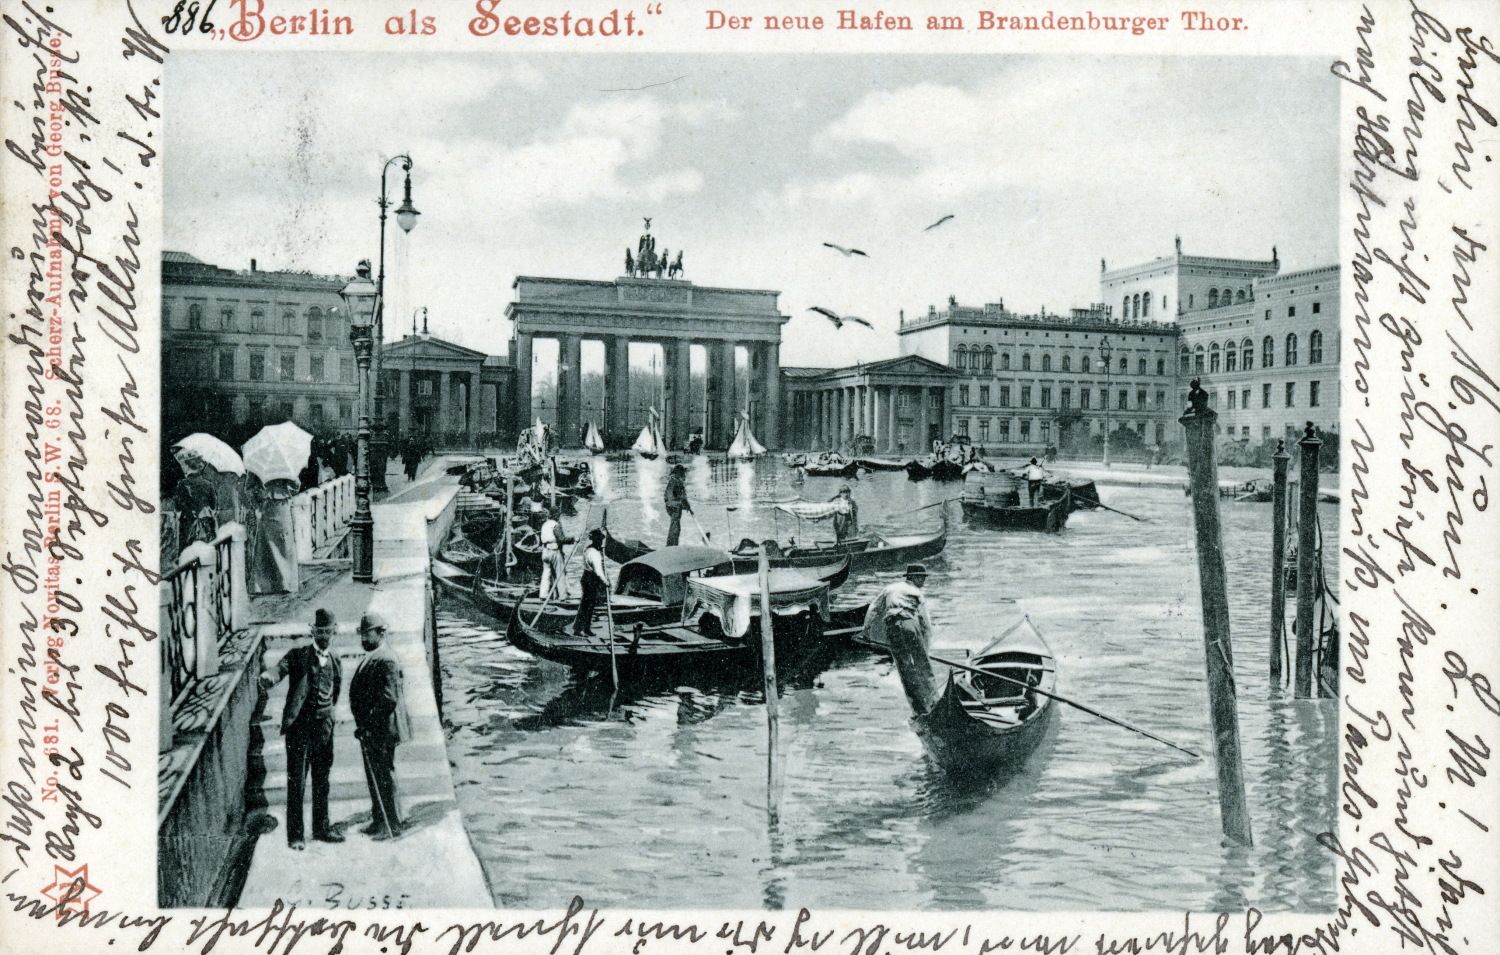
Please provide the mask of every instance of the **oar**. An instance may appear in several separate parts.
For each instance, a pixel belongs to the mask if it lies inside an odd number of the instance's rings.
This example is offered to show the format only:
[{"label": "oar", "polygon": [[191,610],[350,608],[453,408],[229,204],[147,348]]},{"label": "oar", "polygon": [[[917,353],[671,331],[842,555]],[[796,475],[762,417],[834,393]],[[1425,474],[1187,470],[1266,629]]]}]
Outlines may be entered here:
[{"label": "oar", "polygon": [[1093,506],[1125,516],[1139,522],[1151,522],[1147,519],[1106,505],[1096,499],[1080,498],[1083,500],[1090,500]]},{"label": "oar", "polygon": [[929,658],[935,662],[988,677],[999,679],[1036,692],[1111,723],[1139,734],[1197,758],[1202,757],[1195,752],[1116,718],[1107,715],[1061,695],[1030,685],[1025,682],[959,662],[929,654]]},{"label": "oar", "polygon": [[916,513],[928,509],[945,505],[951,503],[956,499],[946,499],[935,502],[914,508],[891,515],[896,516],[907,514]]}]

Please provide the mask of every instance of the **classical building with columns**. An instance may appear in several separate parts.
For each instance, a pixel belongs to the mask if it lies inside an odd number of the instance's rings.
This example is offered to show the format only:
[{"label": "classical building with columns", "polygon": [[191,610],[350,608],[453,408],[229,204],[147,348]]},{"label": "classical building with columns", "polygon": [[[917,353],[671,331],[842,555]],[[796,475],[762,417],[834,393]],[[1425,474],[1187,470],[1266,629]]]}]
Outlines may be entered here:
[{"label": "classical building with columns", "polygon": [[878,452],[916,452],[930,447],[932,440],[945,435],[949,385],[960,377],[958,373],[939,363],[915,354],[842,368],[785,368],[784,391],[788,412],[784,442],[789,446],[820,449],[843,448],[860,436],[871,438]]},{"label": "classical building with columns", "polygon": [[424,333],[407,335],[386,345],[383,368],[388,428],[393,435],[423,434],[439,438],[439,443],[467,444],[483,438],[497,443],[501,434],[514,434],[510,417],[513,377],[508,357],[492,356]]},{"label": "classical building with columns", "polygon": [[[557,431],[569,444],[582,430],[581,351],[584,340],[602,341],[605,352],[603,431],[609,447],[628,446],[644,422],[630,419],[629,347],[632,342],[660,345],[664,361],[661,417],[663,437],[670,448],[683,448],[693,433],[702,432],[709,448],[725,448],[731,440],[738,414],[749,413],[753,432],[770,448],[781,445],[781,377],[779,352],[782,325],[790,319],[778,311],[779,292],[702,286],[681,279],[643,276],[633,272],[610,281],[518,276],[513,283],[514,298],[505,311],[515,326],[510,351],[515,376],[513,422],[517,428],[531,422],[535,339],[550,338],[558,341],[557,396]],[[695,410],[691,398],[691,351],[694,344],[705,348],[708,361],[706,407]],[[748,394],[736,393],[736,347],[744,347],[749,357]]]}]

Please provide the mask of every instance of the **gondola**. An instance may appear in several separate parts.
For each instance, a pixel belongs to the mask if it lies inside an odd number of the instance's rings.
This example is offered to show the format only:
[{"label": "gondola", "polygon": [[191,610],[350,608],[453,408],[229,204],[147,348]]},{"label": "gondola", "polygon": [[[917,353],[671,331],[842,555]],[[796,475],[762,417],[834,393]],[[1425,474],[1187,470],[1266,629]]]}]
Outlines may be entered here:
[{"label": "gondola", "polygon": [[1021,505],[1019,491],[1003,491],[988,494],[982,487],[978,494],[966,493],[961,500],[962,511],[966,522],[987,529],[1003,531],[1033,531],[1055,533],[1065,527],[1071,508],[1071,488],[1049,501],[1045,495],[1037,506]]},{"label": "gondola", "polygon": [[1094,481],[1084,481],[1074,482],[1061,479],[1044,483],[1042,489],[1043,500],[1049,503],[1061,497],[1064,493],[1071,492],[1069,512],[1095,509],[1101,506],[1096,485]]},{"label": "gondola", "polygon": [[[944,508],[941,525],[936,531],[913,534],[889,534],[870,532],[842,543],[822,541],[807,545],[778,544],[771,556],[772,567],[800,567],[817,565],[847,553],[854,569],[860,571],[904,566],[910,562],[936,556],[945,549],[949,526],[948,516]],[[738,557],[752,558],[758,554],[759,543],[746,538],[730,552]]]},{"label": "gondola", "polygon": [[862,466],[857,462],[848,462],[841,465],[829,465],[810,463],[805,464],[801,467],[805,475],[809,477],[820,477],[845,478],[856,477]]},{"label": "gondola", "polygon": [[856,463],[862,468],[869,471],[901,471],[906,469],[907,462],[886,458],[862,457],[857,459]]},{"label": "gondola", "polygon": [[909,479],[914,480],[931,479],[941,481],[962,480],[965,476],[963,464],[945,459],[934,459],[930,456],[923,459],[910,461],[905,466]]},{"label": "gondola", "polygon": [[931,761],[952,776],[992,776],[998,772],[1018,769],[1039,743],[1056,707],[1050,697],[1038,691],[1056,691],[1056,667],[1052,652],[1029,617],[1024,617],[995,640],[963,662],[995,676],[982,675],[968,670],[952,670],[940,698],[928,712],[914,716],[911,722]]}]

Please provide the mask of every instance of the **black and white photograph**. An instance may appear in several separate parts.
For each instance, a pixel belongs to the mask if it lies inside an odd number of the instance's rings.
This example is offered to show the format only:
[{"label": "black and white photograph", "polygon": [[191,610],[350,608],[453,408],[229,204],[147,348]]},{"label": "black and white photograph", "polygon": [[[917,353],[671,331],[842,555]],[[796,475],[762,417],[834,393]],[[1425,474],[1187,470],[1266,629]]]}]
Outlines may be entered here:
[{"label": "black and white photograph", "polygon": [[742,55],[432,55],[188,52],[167,64],[161,306],[162,695],[157,880],[161,907],[561,908],[576,894],[601,907],[1076,911],[1333,910],[1337,859],[1318,839],[1338,823],[1340,474],[1339,81],[1314,57]]}]

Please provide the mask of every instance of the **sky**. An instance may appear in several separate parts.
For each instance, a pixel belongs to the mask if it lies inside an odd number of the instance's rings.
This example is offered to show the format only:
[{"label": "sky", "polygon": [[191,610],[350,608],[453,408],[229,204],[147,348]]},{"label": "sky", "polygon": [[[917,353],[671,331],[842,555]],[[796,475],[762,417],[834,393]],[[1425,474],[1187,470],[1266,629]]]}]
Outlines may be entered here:
[{"label": "sky", "polygon": [[[685,277],[700,285],[779,290],[784,315],[782,365],[842,365],[896,355],[898,313],[917,314],[954,296],[968,306],[1002,300],[1015,311],[1065,311],[1097,300],[1100,258],[1113,268],[1171,254],[1178,235],[1185,253],[1268,259],[1275,244],[1285,271],[1337,262],[1337,83],[1321,60],[1288,58],[987,56],[278,54],[174,53],[167,70],[164,246],[221,266],[352,274],[358,259],[378,257],[380,172],[384,159],[405,151],[413,157],[413,201],[422,214],[410,236],[387,224],[388,339],[409,330],[414,309],[426,306],[431,333],[492,354],[506,354],[511,332],[503,314],[517,274],[612,280],[650,215],[658,246],[684,251]],[[876,327],[834,326],[807,309],[815,305],[868,318]],[[863,248],[869,258],[845,258],[822,243]],[[398,202],[402,180],[393,168],[388,189]],[[923,228],[946,214],[954,218],[931,232]]]}]

